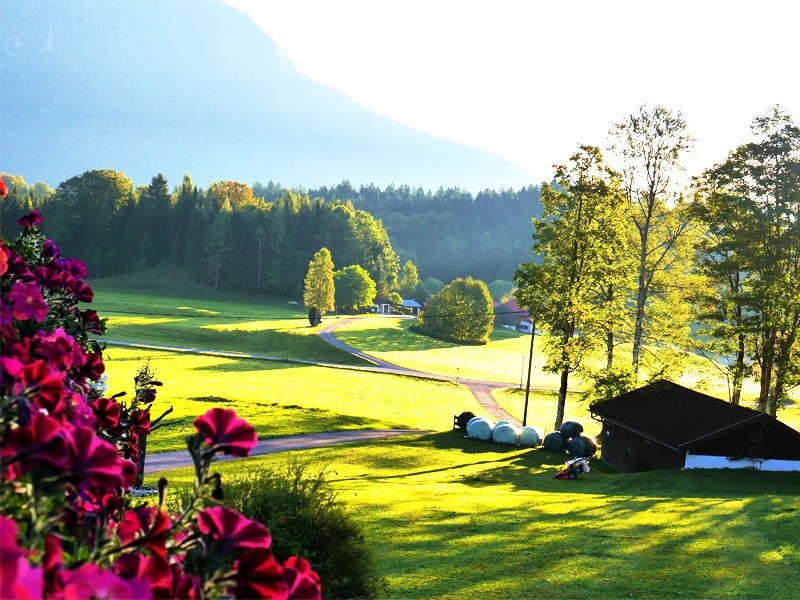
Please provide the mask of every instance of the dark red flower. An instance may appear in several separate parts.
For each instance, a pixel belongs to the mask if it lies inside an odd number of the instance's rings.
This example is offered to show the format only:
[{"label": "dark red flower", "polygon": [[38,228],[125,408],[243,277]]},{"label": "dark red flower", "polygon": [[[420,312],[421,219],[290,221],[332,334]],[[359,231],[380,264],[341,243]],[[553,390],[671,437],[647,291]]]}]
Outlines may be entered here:
[{"label": "dark red flower", "polygon": [[8,268],[9,257],[6,248],[4,244],[0,244],[0,275],[6,274]]},{"label": "dark red flower", "polygon": [[31,471],[36,471],[44,475],[54,475],[63,471],[65,464],[66,445],[62,435],[63,425],[58,419],[37,413],[32,413],[30,426],[22,426],[11,429],[5,437],[0,455],[3,459],[4,464],[8,465],[10,474],[16,477]]},{"label": "dark red flower", "polygon": [[114,561],[113,570],[116,574],[128,580],[148,581],[152,591],[153,598],[173,598],[178,596],[172,596],[172,574],[167,559],[161,556],[145,556],[141,554],[128,553],[120,556]]},{"label": "dark red flower", "polygon": [[90,381],[95,381],[99,380],[105,370],[105,366],[100,355],[96,353],[86,353],[86,362],[81,368],[78,374],[78,379],[84,378]]},{"label": "dark red flower", "polygon": [[185,574],[180,564],[170,564],[170,570],[172,577],[172,591],[166,598],[175,598],[191,600],[199,599],[201,596],[200,584],[198,578],[194,576]]},{"label": "dark red flower", "polygon": [[8,194],[8,189],[6,184],[2,178],[0,178],[0,197],[6,197]]},{"label": "dark red flower", "polygon": [[118,455],[115,446],[97,437],[92,429],[87,427],[76,427],[70,430],[65,430],[65,436],[67,443],[67,474],[75,478],[81,488],[97,488],[110,490],[125,486],[126,480],[123,470],[125,461]]},{"label": "dark red flower", "polygon": [[8,266],[7,269],[7,273],[12,276],[20,278],[26,278],[31,277],[31,272],[25,260],[10,248],[6,247],[7,261]]},{"label": "dark red flower", "polygon": [[88,277],[88,271],[83,262],[78,259],[61,259],[56,262],[57,267],[61,269],[75,279],[80,280]]},{"label": "dark red flower", "polygon": [[166,558],[166,543],[170,535],[171,521],[168,515],[154,506],[144,506],[132,511],[127,511],[117,527],[117,534],[122,542],[126,544],[137,538],[143,538],[142,546],[148,549],[151,553]]},{"label": "dark red flower", "polygon": [[32,363],[22,367],[17,376],[18,380],[15,385],[15,393],[27,396],[34,404],[45,410],[52,416],[58,417],[64,413],[66,407],[62,400],[64,392],[64,373],[50,367],[45,360],[37,360]]},{"label": "dark red flower", "polygon": [[50,239],[47,239],[43,242],[42,255],[45,258],[54,259],[59,257],[60,251],[57,245]]},{"label": "dark red flower", "polygon": [[63,578],[63,549],[59,538],[56,535],[50,534],[45,535],[45,546],[43,568],[44,566],[44,597],[49,598],[55,598],[60,597],[64,585]]},{"label": "dark red flower", "polygon": [[248,456],[252,448],[256,445],[258,440],[255,429],[245,420],[237,417],[235,411],[231,409],[213,408],[193,422],[197,432],[205,437],[205,442],[215,450],[236,456]]},{"label": "dark red flower", "polygon": [[33,319],[40,323],[47,315],[49,308],[42,295],[39,285],[33,282],[29,283],[19,281],[15,283],[8,295],[8,299],[12,305],[12,313],[15,318],[20,320]]},{"label": "dark red flower", "polygon": [[288,586],[284,577],[282,566],[275,559],[271,551],[265,547],[244,551],[241,556],[233,565],[236,572],[236,584],[234,588],[230,589],[228,593],[233,593],[235,598],[243,599],[258,598],[281,599],[288,598]]},{"label": "dark red flower", "polygon": [[29,214],[17,220],[16,223],[25,228],[32,227],[41,223],[42,221],[42,216],[37,210],[32,210]]},{"label": "dark red flower", "polygon": [[65,273],[59,271],[49,266],[40,266],[34,268],[32,273],[34,278],[37,283],[50,289],[56,290],[66,287],[70,277]]},{"label": "dark red flower", "polygon": [[83,327],[85,331],[99,335],[103,334],[101,321],[96,311],[89,309],[78,313],[83,323]]},{"label": "dark red flower", "polygon": [[221,506],[217,506],[200,511],[197,518],[197,525],[200,532],[217,542],[220,556],[225,556],[228,552],[258,548],[268,548],[271,543],[271,536],[262,524],[247,518],[235,511]]},{"label": "dark red flower", "polygon": [[150,414],[149,409],[141,410],[140,408],[135,410],[131,411],[130,418],[131,426],[139,436],[146,435],[150,432]]},{"label": "dark red flower", "polygon": [[34,336],[33,341],[35,348],[35,353],[39,356],[48,360],[51,366],[64,370],[69,370],[74,366],[85,361],[83,350],[76,344],[74,338],[66,333],[63,327],[58,327],[55,331],[48,333],[41,331]]},{"label": "dark red flower", "polygon": [[289,590],[289,598],[293,599],[312,600],[319,600],[321,597],[321,584],[319,576],[316,572],[312,570],[309,562],[303,558],[295,557],[291,557],[284,562],[283,567],[284,576]]},{"label": "dark red flower", "polygon": [[66,287],[70,291],[76,296],[79,301],[87,303],[92,302],[94,293],[90,286],[77,279],[74,278],[69,280]]},{"label": "dark red flower", "polygon": [[118,425],[120,416],[120,407],[118,403],[115,399],[110,399],[105,397],[101,397],[93,401],[89,404],[98,421],[98,427],[101,429],[110,429]]}]

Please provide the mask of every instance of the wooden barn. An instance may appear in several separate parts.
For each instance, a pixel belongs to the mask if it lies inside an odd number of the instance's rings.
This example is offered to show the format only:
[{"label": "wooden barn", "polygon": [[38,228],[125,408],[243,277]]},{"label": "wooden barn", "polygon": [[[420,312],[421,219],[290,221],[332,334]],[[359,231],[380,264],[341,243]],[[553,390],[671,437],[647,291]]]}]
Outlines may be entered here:
[{"label": "wooden barn", "polygon": [[593,417],[601,420],[603,425],[600,437],[601,461],[620,472],[701,468],[752,467],[773,470],[800,470],[800,433],[769,415],[692,390],[663,379],[614,398],[592,404],[590,408]]}]

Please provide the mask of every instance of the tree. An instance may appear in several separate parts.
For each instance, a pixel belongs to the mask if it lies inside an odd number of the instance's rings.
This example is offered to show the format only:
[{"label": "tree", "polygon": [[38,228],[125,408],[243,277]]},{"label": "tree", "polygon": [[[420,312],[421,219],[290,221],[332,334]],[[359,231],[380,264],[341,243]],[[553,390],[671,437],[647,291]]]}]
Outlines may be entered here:
[{"label": "tree", "polygon": [[414,329],[431,336],[452,341],[483,344],[487,342],[492,331],[494,319],[491,296],[484,282],[469,277],[455,279],[429,300],[424,310],[420,312]]},{"label": "tree", "polygon": [[304,304],[309,310],[309,319],[312,325],[318,324],[325,312],[335,309],[335,290],[333,272],[334,267],[329,250],[324,247],[315,253],[308,270],[304,283]]},{"label": "tree", "polygon": [[420,281],[416,266],[409,259],[402,267],[398,290],[402,297],[412,297]]},{"label": "tree", "polygon": [[376,286],[366,270],[359,265],[351,265],[333,273],[335,289],[335,305],[340,310],[354,312],[362,308],[372,305],[376,296]]},{"label": "tree", "polygon": [[548,345],[548,370],[561,374],[555,429],[559,428],[563,420],[569,376],[602,341],[602,329],[597,327],[602,307],[598,294],[610,278],[624,232],[621,209],[624,205],[619,176],[604,165],[601,153],[596,147],[584,146],[570,159],[570,166],[558,166],[554,185],[543,185],[541,196],[544,208],[543,218],[532,221],[535,229],[533,251],[541,256],[541,263],[522,264],[514,279],[518,287],[515,293],[519,305],[528,309],[536,324],[547,327],[551,335]]},{"label": "tree", "polygon": [[[704,180],[707,193],[704,206],[714,242],[704,248],[706,263],[711,273],[721,285],[720,302],[726,303],[719,312],[715,333],[735,342],[737,354],[743,351],[742,332],[754,343],[753,356],[760,382],[758,410],[775,415],[790,386],[795,382],[798,365],[797,343],[800,324],[800,128],[794,125],[789,115],[776,107],[766,115],[755,119],[752,129],[757,140],[741,146],[730,154],[726,162],[707,171]],[[737,365],[736,369],[745,369],[745,364]]]},{"label": "tree", "polygon": [[630,204],[631,216],[637,233],[634,248],[638,263],[635,299],[632,360],[634,372],[638,374],[643,342],[646,309],[651,299],[655,274],[664,270],[668,257],[678,240],[690,230],[690,222],[684,213],[670,208],[672,174],[678,169],[681,154],[691,147],[693,140],[686,132],[686,125],[679,112],[675,114],[660,105],[650,109],[643,104],[636,113],[615,124],[611,132],[614,140],[612,148],[621,158],[625,193]]}]

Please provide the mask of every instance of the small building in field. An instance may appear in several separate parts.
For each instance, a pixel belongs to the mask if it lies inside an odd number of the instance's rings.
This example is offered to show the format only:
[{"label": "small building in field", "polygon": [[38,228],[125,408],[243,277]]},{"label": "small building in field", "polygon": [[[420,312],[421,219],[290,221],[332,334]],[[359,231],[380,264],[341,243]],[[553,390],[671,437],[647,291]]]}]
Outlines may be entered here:
[{"label": "small building in field", "polygon": [[419,315],[419,312],[422,307],[422,305],[413,299],[404,299],[402,302],[402,306],[410,315],[415,316]]},{"label": "small building in field", "polygon": [[381,297],[377,297],[374,301],[372,311],[378,314],[391,314],[392,310],[392,305],[390,301],[386,298]]},{"label": "small building in field", "polygon": [[620,472],[693,468],[756,468],[765,470],[800,471],[800,433],[775,418],[752,409],[727,402],[668,381],[660,380],[614,398],[592,404],[590,408],[593,417],[602,421],[603,426],[599,440],[602,462]]},{"label": "small building in field", "polygon": [[494,320],[496,326],[502,326],[513,327],[520,330],[520,326],[522,321],[529,318],[529,314],[527,310],[519,307],[516,302],[516,299],[512,298],[505,302],[497,302],[493,304]]}]

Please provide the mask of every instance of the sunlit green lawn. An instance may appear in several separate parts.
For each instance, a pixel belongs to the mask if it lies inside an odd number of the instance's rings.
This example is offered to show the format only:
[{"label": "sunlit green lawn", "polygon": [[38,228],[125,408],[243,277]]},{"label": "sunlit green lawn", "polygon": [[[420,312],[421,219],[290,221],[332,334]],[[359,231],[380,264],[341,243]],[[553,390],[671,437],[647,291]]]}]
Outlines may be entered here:
[{"label": "sunlit green lawn", "polygon": [[[92,284],[96,295],[92,307],[108,320],[107,339],[122,341],[250,353],[290,359],[301,359],[344,364],[367,364],[348,353],[321,340],[318,335],[319,327],[311,327],[302,308],[276,300],[248,296],[232,297],[228,294],[198,294],[194,296],[158,294],[153,292],[135,292],[104,287],[101,282]],[[337,316],[327,316],[326,324]]]},{"label": "sunlit green lawn", "polygon": [[[598,464],[574,481],[553,480],[565,457],[542,450],[522,450],[466,439],[458,431],[291,453],[317,465],[329,465],[334,487],[362,525],[388,583],[387,598],[676,598],[800,598],[800,473],[783,474],[749,471],[659,472],[619,475]],[[219,464],[224,479],[287,460],[287,453]],[[186,485],[192,479],[189,470],[167,473],[173,485]]]},{"label": "sunlit green lawn", "polygon": [[106,363],[110,393],[133,390],[133,375],[148,360],[162,384],[152,411],[153,419],[171,406],[175,409],[164,421],[168,426],[156,430],[148,440],[149,452],[185,449],[184,437],[193,431],[193,419],[215,406],[232,408],[256,427],[260,438],[350,429],[403,428],[439,430],[452,428],[452,416],[466,410],[483,415],[474,398],[467,389],[452,383],[342,369],[310,366],[268,361],[236,359],[116,347],[107,349]]}]

